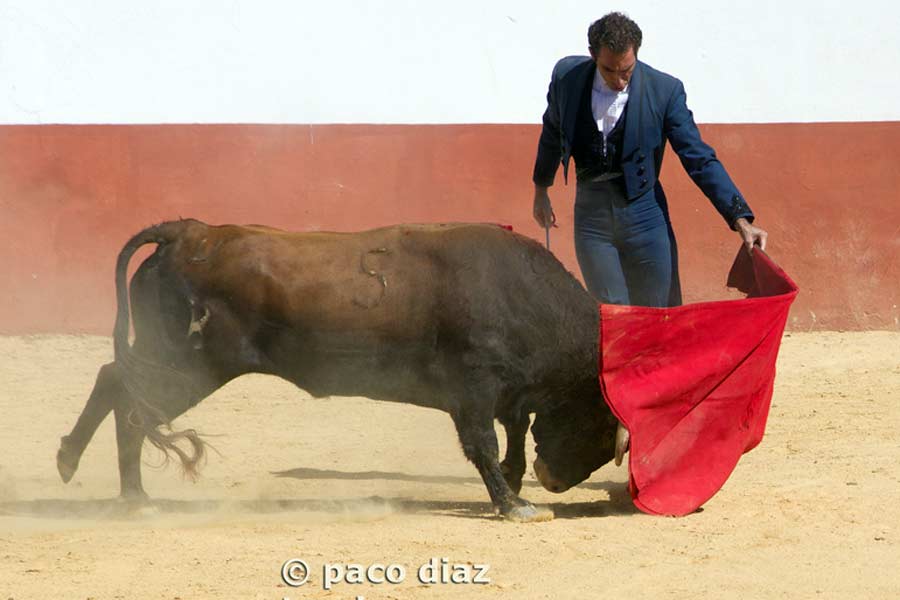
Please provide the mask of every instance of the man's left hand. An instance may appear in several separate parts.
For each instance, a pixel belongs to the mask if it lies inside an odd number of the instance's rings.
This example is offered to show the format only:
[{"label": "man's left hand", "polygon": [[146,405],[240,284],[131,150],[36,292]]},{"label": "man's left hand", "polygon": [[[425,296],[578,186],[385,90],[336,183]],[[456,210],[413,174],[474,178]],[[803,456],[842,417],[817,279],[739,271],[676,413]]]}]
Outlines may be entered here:
[{"label": "man's left hand", "polygon": [[761,250],[765,251],[767,237],[768,235],[766,231],[753,225],[745,218],[741,217],[735,221],[734,227],[741,237],[748,250],[752,252],[753,246],[758,245]]}]

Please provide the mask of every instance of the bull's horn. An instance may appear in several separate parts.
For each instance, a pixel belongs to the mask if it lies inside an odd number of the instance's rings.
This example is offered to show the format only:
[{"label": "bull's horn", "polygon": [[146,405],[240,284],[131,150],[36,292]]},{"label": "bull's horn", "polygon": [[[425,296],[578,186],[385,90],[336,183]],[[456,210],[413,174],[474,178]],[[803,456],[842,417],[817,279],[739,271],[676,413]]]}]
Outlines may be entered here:
[{"label": "bull's horn", "polygon": [[625,452],[629,450],[630,435],[629,431],[620,423],[618,423],[615,438],[615,466],[621,466]]}]

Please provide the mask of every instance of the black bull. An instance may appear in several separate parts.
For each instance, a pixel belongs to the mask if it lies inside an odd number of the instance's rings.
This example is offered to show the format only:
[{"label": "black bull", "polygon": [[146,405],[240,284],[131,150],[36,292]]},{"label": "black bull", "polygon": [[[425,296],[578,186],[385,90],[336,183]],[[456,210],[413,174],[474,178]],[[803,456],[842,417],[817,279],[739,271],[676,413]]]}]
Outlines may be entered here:
[{"label": "black bull", "polygon": [[[120,252],[116,269],[117,314],[114,335],[115,360],[101,368],[94,388],[72,432],[62,438],[56,462],[63,481],[69,482],[93,433],[110,411],[114,411],[122,497],[144,499],[139,459],[145,438],[162,450],[176,453],[189,474],[195,470],[205,447],[195,431],[172,432],[168,423],[233,378],[253,371],[280,376],[315,396],[356,395],[441,409],[453,418],[465,456],[477,467],[496,509],[508,519],[541,519],[543,515],[518,495],[525,469],[524,443],[531,413],[536,414],[532,432],[536,442],[535,470],[544,487],[558,492],[580,482],[613,457],[616,420],[602,400],[597,375],[597,305],[554,256],[532,240],[493,225],[402,225],[358,233],[290,233],[258,226],[209,226],[192,219],[153,226],[135,235]],[[159,246],[139,267],[129,287],[135,342],[129,343],[128,261],[140,246],[154,243]],[[507,431],[507,451],[501,463],[493,424],[496,417]],[[187,440],[190,451],[175,444]]]}]

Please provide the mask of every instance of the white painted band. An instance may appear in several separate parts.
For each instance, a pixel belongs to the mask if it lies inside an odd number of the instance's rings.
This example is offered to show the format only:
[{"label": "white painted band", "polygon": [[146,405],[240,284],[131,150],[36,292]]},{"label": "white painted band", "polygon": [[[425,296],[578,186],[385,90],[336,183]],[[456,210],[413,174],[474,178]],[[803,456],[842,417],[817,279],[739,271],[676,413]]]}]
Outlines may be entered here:
[{"label": "white painted band", "polygon": [[[539,123],[553,62],[563,55],[586,53],[586,29],[604,7],[593,1],[485,0],[431,1],[193,0],[60,2],[48,0],[0,0],[0,123]],[[684,80],[696,121],[710,123],[900,120],[900,79],[894,75],[900,50],[900,4],[886,0],[860,0],[851,5],[833,0],[756,0],[752,2],[633,0],[623,6],[644,30],[643,60]]]}]

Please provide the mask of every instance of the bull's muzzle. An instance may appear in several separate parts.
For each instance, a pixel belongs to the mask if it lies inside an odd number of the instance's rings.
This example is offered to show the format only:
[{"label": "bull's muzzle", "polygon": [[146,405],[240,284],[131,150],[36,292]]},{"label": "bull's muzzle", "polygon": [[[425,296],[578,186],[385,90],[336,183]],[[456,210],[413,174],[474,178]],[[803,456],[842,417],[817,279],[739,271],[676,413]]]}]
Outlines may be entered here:
[{"label": "bull's muzzle", "polygon": [[533,469],[538,480],[545,489],[551,492],[558,493],[564,492],[570,487],[552,476],[549,469],[544,461],[538,456],[533,463]]}]

